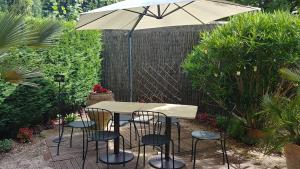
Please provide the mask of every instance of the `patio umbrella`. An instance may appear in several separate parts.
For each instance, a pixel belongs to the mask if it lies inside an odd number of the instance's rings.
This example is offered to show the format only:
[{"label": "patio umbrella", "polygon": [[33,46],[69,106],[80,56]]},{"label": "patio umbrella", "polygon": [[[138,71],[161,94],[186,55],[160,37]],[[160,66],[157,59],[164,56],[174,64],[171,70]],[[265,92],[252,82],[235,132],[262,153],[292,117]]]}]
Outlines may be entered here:
[{"label": "patio umbrella", "polygon": [[122,30],[128,30],[129,50],[128,67],[129,65],[129,75],[130,101],[132,101],[133,92],[132,79],[132,40],[131,42],[132,32],[135,30],[154,28],[178,26],[191,25],[197,25],[206,24],[219,19],[238,14],[246,12],[260,10],[259,8],[252,7],[221,0],[127,0],[89,11],[81,14],[77,26],[77,30],[97,29]]}]

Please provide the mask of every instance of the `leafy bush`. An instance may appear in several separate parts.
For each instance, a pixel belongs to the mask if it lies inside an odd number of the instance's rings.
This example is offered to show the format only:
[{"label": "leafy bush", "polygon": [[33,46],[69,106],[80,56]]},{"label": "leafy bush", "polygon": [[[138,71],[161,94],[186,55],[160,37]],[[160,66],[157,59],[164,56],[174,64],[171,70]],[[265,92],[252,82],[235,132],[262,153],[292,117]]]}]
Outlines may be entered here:
[{"label": "leafy bush", "polygon": [[253,143],[247,141],[246,139],[250,139],[247,137],[246,129],[241,121],[237,119],[233,118],[226,119],[225,117],[221,116],[217,116],[216,121],[217,121],[217,125],[220,129],[221,128],[225,129],[227,134],[232,137],[236,139],[241,140],[246,143],[251,144]]},{"label": "leafy bush", "polygon": [[5,140],[0,140],[0,152],[7,152],[11,150],[12,148],[12,140],[10,139],[3,139]]},{"label": "leafy bush", "polygon": [[[16,137],[17,132],[20,127],[30,127],[31,125],[40,124],[42,121],[43,116],[47,116],[50,113],[55,111],[55,107],[57,102],[56,98],[58,90],[58,84],[53,81],[53,76],[58,73],[65,75],[65,82],[63,85],[63,92],[67,93],[67,100],[72,103],[75,102],[84,102],[89,92],[94,84],[99,82],[100,70],[100,65],[101,61],[100,56],[101,46],[100,31],[75,31],[75,24],[70,22],[63,22],[64,28],[63,32],[57,41],[57,45],[47,48],[35,50],[24,47],[25,48],[14,49],[10,52],[11,58],[5,62],[10,62],[15,64],[19,63],[30,70],[40,70],[43,74],[43,78],[35,82],[41,86],[39,88],[35,88],[23,86],[14,86],[0,81],[0,129],[1,137]],[[34,24],[41,24],[45,21],[41,19],[31,19],[28,21]]]},{"label": "leafy bush", "polygon": [[277,87],[281,79],[278,77],[278,69],[285,66],[291,66],[299,59],[300,49],[300,18],[284,12],[276,12],[273,14],[257,12],[244,14],[234,17],[228,23],[217,28],[211,32],[202,34],[202,40],[200,44],[196,46],[188,56],[183,65],[189,76],[192,80],[194,86],[205,93],[208,93],[215,100],[221,100],[223,105],[228,107],[228,104],[235,103],[237,106],[235,113],[246,126],[254,128],[262,128],[265,122],[257,113],[260,109],[260,102],[264,94],[268,92],[273,92]]}]

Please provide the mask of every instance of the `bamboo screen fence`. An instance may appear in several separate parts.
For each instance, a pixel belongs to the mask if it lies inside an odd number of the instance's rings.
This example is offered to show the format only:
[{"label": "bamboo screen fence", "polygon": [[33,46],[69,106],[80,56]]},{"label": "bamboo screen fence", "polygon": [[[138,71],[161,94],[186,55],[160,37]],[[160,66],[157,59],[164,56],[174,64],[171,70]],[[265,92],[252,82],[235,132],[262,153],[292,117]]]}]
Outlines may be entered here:
[{"label": "bamboo screen fence", "polygon": [[[178,103],[198,105],[200,93],[193,89],[190,81],[182,70],[181,65],[183,61],[188,54],[199,41],[199,32],[212,30],[217,24],[208,24],[210,25],[194,26],[189,26],[170,28],[165,28],[135,31],[132,36],[133,70],[133,101],[158,102]],[[113,91],[115,95],[115,99],[119,101],[129,101],[128,55],[128,41],[127,32],[123,31],[112,31],[108,30],[103,32],[104,49],[102,54],[103,58],[102,66],[103,70],[102,75],[102,81],[103,85]]]}]

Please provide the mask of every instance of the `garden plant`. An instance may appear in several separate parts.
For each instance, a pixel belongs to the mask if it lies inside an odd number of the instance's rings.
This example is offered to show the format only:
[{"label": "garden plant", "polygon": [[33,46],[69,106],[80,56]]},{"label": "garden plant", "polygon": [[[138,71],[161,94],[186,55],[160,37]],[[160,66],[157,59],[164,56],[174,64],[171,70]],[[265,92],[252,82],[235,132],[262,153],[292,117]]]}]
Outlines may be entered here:
[{"label": "garden plant", "polygon": [[241,134],[246,130],[250,137],[257,137],[251,133],[252,129],[262,129],[266,122],[262,115],[257,113],[261,110],[261,100],[265,94],[274,92],[280,84],[281,79],[277,72],[280,68],[293,65],[299,59],[300,49],[300,20],[297,16],[293,16],[285,12],[266,13],[258,12],[256,13],[249,13],[240,15],[232,18],[227,24],[220,26],[211,32],[202,34],[200,44],[194,47],[193,51],[189,54],[183,65],[192,81],[193,85],[208,96],[207,103],[215,102],[211,100],[220,100],[223,102],[216,105],[219,107],[227,107],[231,103],[235,103],[237,108],[233,115],[238,123],[242,123]]},{"label": "garden plant", "polygon": [[[298,85],[300,84],[300,73],[299,68],[293,71],[285,68],[280,70],[280,73],[283,78],[287,80],[288,86],[289,92],[277,92],[270,94],[265,95],[262,103],[263,109],[260,113],[264,115],[267,120],[264,137],[261,142],[261,144],[266,153],[281,152],[284,146],[287,163],[287,167],[290,169],[294,169],[300,166],[300,106],[300,93]],[[283,87],[277,90],[286,91]],[[292,83],[293,88],[289,87]]]}]

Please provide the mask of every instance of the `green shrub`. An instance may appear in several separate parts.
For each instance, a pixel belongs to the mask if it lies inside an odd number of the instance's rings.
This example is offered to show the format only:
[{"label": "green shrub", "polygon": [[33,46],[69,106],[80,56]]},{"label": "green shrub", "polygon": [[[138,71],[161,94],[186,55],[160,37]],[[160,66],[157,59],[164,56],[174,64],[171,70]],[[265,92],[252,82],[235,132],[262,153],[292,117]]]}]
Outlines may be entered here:
[{"label": "green shrub", "polygon": [[[99,31],[76,31],[74,22],[63,22],[64,30],[60,35],[56,45],[51,47],[36,50],[27,48],[13,49],[9,54],[13,56],[5,62],[16,63],[13,65],[22,65],[29,70],[40,70],[44,77],[35,82],[41,86],[39,88],[35,88],[23,86],[16,86],[6,83],[0,81],[0,131],[1,135],[0,138],[15,137],[17,132],[20,127],[27,127],[41,123],[44,116],[48,116],[49,113],[54,112],[57,104],[57,100],[58,84],[53,80],[53,76],[58,73],[65,75],[65,82],[62,90],[68,94],[66,100],[71,103],[75,102],[80,103],[85,101],[88,94],[94,84],[100,81],[101,60],[100,56],[101,48],[101,37]],[[40,24],[44,22],[42,19],[30,19],[31,24]]]},{"label": "green shrub", "polygon": [[[217,116],[216,121],[217,121],[217,125],[220,129],[221,128],[225,129],[227,134],[232,137],[236,139],[241,140],[244,142],[247,140],[242,140],[247,137],[246,129],[245,127],[241,121],[235,118],[230,118],[226,119],[225,117],[221,116]],[[249,142],[245,142],[247,143]],[[250,142],[249,143],[250,145]]]},{"label": "green shrub", "polygon": [[287,66],[291,66],[299,59],[300,49],[300,18],[284,12],[276,12],[273,14],[258,12],[244,14],[234,17],[227,24],[220,26],[211,32],[202,34],[202,39],[200,44],[194,47],[193,51],[189,54],[183,65],[188,74],[191,79],[194,86],[205,93],[209,93],[214,100],[221,100],[225,107],[229,107],[228,105],[234,103],[237,105],[236,113],[246,126],[254,128],[261,128],[265,125],[261,117],[256,114],[260,109],[260,101],[265,93],[275,91],[278,85],[281,80],[277,73],[279,68]]},{"label": "green shrub", "polygon": [[3,139],[5,140],[0,140],[0,152],[9,152],[12,148],[12,140],[10,139]]}]

